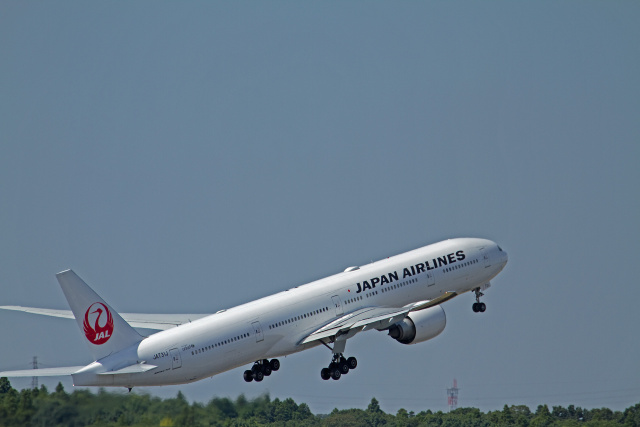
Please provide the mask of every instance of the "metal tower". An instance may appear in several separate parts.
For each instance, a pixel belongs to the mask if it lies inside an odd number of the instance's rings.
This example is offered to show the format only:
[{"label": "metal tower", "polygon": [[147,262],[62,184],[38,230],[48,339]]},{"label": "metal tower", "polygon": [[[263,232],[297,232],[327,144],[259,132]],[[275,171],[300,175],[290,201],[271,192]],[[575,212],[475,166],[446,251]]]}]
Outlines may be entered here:
[{"label": "metal tower", "polygon": [[[33,376],[32,379],[31,388],[33,389],[37,389],[38,387],[38,378],[37,376]],[[34,356],[33,359],[32,366],[33,364],[33,369],[38,369],[38,367],[37,356]]]},{"label": "metal tower", "polygon": [[458,400],[458,393],[459,389],[457,387],[457,381],[455,378],[453,381],[453,387],[447,389],[449,412],[453,411],[457,408]]}]

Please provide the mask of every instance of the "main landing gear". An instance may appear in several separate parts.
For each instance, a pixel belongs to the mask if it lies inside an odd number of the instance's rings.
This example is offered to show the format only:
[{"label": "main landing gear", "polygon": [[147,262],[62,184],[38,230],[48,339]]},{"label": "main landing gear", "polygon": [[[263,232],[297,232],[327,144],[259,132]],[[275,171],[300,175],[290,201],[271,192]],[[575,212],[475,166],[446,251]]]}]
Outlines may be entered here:
[{"label": "main landing gear", "polygon": [[251,370],[244,371],[243,377],[246,382],[250,382],[254,380],[257,382],[259,382],[263,380],[265,376],[269,376],[273,372],[278,371],[280,367],[280,363],[277,358],[270,361],[266,359],[262,359],[255,362]]},{"label": "main landing gear", "polygon": [[342,353],[334,353],[332,360],[328,367],[321,370],[321,377],[323,380],[327,380],[331,377],[334,381],[340,379],[342,375],[347,374],[351,369],[355,369],[357,366],[357,359],[354,357],[345,358]]},{"label": "main landing gear", "polygon": [[474,289],[474,290],[476,297],[476,301],[472,306],[472,311],[476,313],[481,312],[485,312],[486,308],[486,304],[481,302],[480,301],[480,297],[484,295],[480,290],[480,288],[479,288]]}]

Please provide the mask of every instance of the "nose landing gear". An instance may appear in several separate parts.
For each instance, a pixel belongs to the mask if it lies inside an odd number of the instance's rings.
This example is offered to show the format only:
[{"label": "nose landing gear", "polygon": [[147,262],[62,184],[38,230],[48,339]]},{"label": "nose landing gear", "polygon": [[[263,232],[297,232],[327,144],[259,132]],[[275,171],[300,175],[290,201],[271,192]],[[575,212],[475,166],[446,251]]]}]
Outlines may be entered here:
[{"label": "nose landing gear", "polygon": [[270,361],[266,359],[262,359],[255,362],[251,369],[244,371],[243,377],[246,382],[250,382],[254,380],[257,382],[261,382],[265,376],[270,376],[272,372],[278,371],[280,367],[280,363],[277,358]]},{"label": "nose landing gear", "polygon": [[477,313],[480,312],[485,312],[486,308],[486,304],[481,302],[480,301],[480,297],[484,295],[479,288],[474,289],[474,290],[476,298],[476,302],[472,305],[472,310]]}]

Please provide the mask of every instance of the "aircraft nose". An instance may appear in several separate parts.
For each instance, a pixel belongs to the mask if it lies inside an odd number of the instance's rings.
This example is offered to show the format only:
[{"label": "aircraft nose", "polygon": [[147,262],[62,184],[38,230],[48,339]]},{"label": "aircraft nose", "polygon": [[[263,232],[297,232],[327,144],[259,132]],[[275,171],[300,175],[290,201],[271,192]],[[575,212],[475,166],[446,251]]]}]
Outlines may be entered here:
[{"label": "aircraft nose", "polygon": [[508,260],[508,254],[503,249],[502,254],[502,261],[504,267],[507,264]]},{"label": "aircraft nose", "polygon": [[503,250],[500,246],[498,246],[500,257],[500,262],[502,265],[503,268],[507,263],[508,261],[508,256],[507,252]]}]

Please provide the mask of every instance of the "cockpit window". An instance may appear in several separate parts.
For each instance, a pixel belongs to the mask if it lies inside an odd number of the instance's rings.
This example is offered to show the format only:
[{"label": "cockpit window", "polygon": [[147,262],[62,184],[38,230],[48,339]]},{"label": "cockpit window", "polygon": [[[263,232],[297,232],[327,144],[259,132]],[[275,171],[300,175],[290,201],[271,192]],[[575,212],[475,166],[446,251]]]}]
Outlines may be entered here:
[{"label": "cockpit window", "polygon": [[499,250],[499,251],[503,251],[500,246],[497,246]]}]

